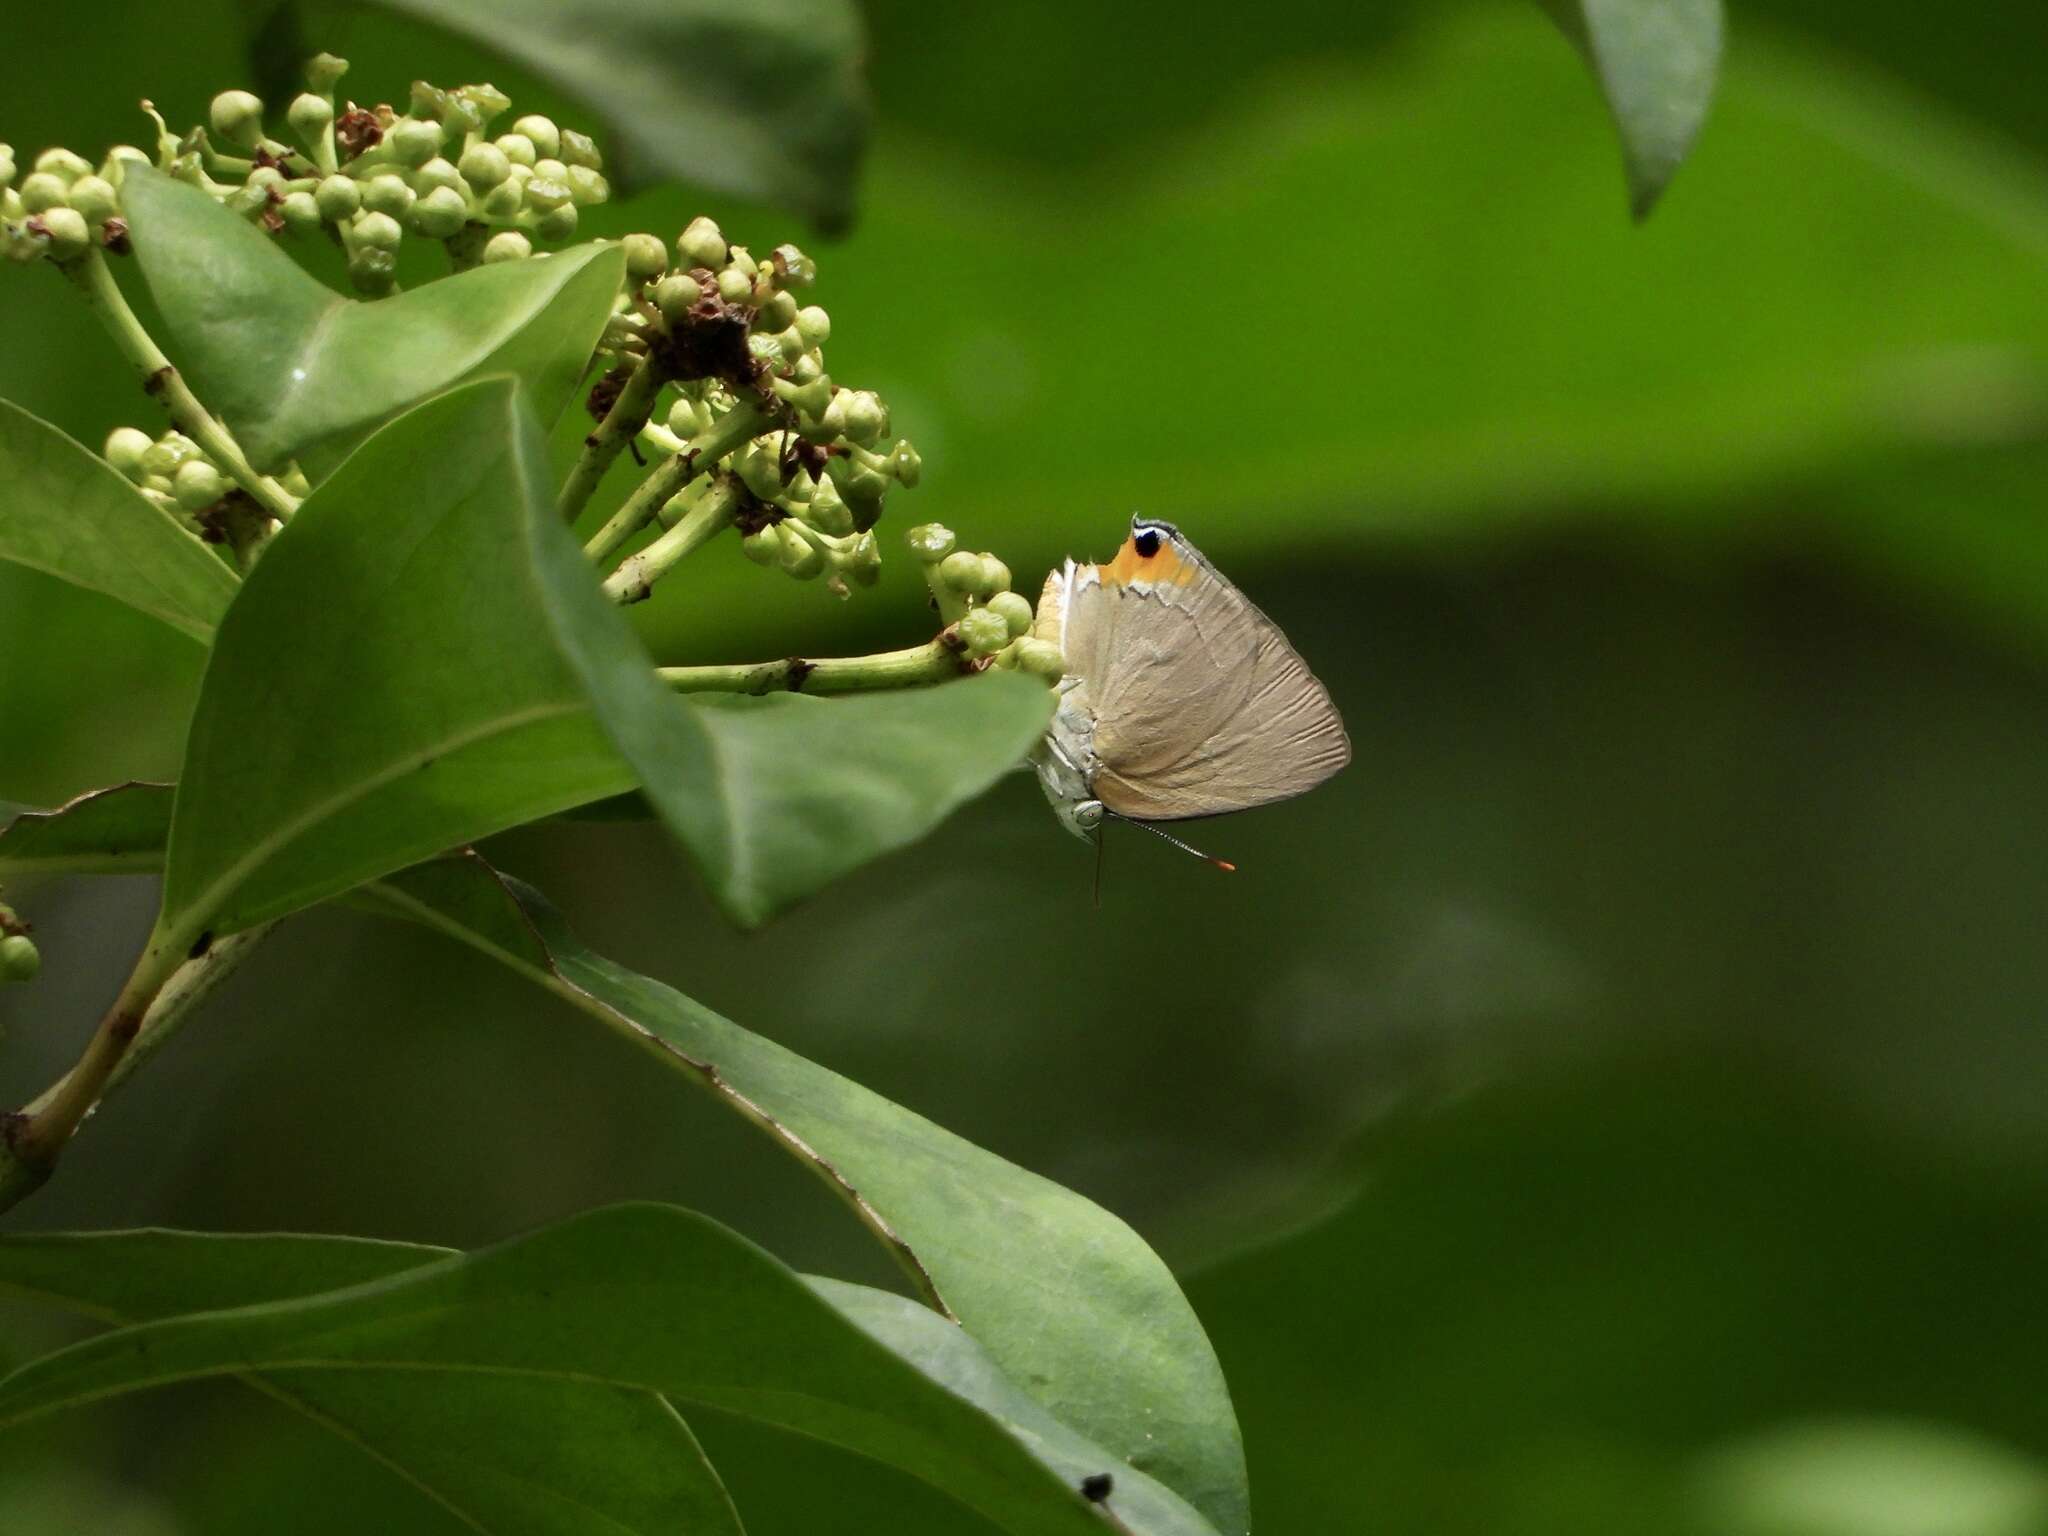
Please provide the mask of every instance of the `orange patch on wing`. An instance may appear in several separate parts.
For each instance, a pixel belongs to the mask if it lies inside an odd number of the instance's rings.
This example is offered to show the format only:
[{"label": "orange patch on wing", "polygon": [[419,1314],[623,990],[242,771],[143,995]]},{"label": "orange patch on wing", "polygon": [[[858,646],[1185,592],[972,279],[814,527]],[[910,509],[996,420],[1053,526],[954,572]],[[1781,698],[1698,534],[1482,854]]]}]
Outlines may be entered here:
[{"label": "orange patch on wing", "polygon": [[1097,567],[1099,579],[1106,584],[1131,585],[1139,582],[1183,586],[1193,582],[1197,574],[1197,566],[1182,559],[1169,541],[1162,539],[1151,557],[1140,555],[1133,538],[1127,538],[1111,562]]}]

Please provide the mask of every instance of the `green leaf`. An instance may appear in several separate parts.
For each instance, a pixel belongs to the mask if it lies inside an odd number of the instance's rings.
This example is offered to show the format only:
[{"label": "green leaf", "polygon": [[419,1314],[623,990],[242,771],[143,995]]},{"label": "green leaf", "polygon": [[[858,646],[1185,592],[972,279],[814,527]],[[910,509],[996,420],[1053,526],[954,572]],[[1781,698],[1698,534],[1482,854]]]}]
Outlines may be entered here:
[{"label": "green leaf", "polygon": [[222,626],[195,710],[169,838],[160,933],[192,941],[204,929],[223,934],[282,914],[477,837],[630,787],[634,775],[592,713],[645,713],[628,726],[647,739],[671,735],[667,760],[687,765],[696,717],[671,707],[620,615],[598,595],[586,563],[547,505],[536,433],[511,381],[491,380],[461,388],[416,409],[371,439],[311,497],[267,550]]},{"label": "green leaf", "polygon": [[914,841],[1021,762],[1046,730],[1054,699],[1044,684],[1017,674],[993,673],[929,688],[826,699],[781,694],[757,698],[698,695],[691,701],[711,742],[714,776],[703,792],[671,799],[669,809],[719,900],[739,921],[752,925],[873,858]]},{"label": "green leaf", "polygon": [[123,183],[122,195],[137,259],[169,334],[166,347],[201,399],[223,417],[257,467],[270,471],[295,458],[318,479],[368,432],[418,402],[462,381],[505,372],[521,379],[544,420],[554,420],[573,397],[608,317],[624,268],[617,246],[585,245],[540,259],[485,265],[374,303],[343,298],[302,270],[276,242],[198,189],[153,171],[139,169]]},{"label": "green leaf", "polygon": [[148,500],[112,466],[49,424],[5,400],[0,400],[0,560],[12,561],[109,596],[156,617],[188,637],[206,644],[237,588],[237,579],[203,542]]},{"label": "green leaf", "polygon": [[130,783],[89,791],[52,810],[23,812],[0,830],[0,882],[68,874],[151,873],[161,867],[170,825],[173,790],[168,784]]},{"label": "green leaf", "polygon": [[771,7],[744,0],[510,0],[484,10],[457,0],[377,0],[385,8],[438,24],[537,72],[611,127],[618,143],[612,170],[633,187],[670,179],[798,210],[830,233],[843,229],[853,214],[853,183],[868,125],[861,19],[851,0],[781,0]]},{"label": "green leaf", "polygon": [[1084,1197],[999,1158],[892,1102],[724,1019],[671,988],[613,964],[585,948],[539,894],[472,856],[409,869],[373,889],[384,909],[438,929],[539,980],[579,1009],[642,1040],[820,1175],[861,1216],[934,1299],[960,1319],[1001,1368],[1062,1420],[1178,1492],[1224,1531],[1248,1527],[1244,1456],[1226,1386],[1203,1329],[1163,1263],[1127,1225]]},{"label": "green leaf", "polygon": [[[756,1247],[700,1215],[660,1206],[622,1206],[587,1214],[509,1243],[324,1294],[164,1319],[100,1336],[30,1363],[0,1382],[0,1426],[151,1385],[251,1370],[446,1370],[604,1382],[661,1393],[814,1436],[912,1472],[1021,1536],[1100,1536],[1101,1519],[1076,1491],[1082,1479],[1112,1468],[1111,1458],[1015,1389],[962,1330],[907,1300],[832,1282],[808,1283]],[[1201,1536],[1214,1530],[1175,1496],[1137,1472],[1118,1472],[1111,1507],[1128,1530],[1148,1536]]]},{"label": "green leaf", "polygon": [[[729,1499],[687,1426],[658,1395],[578,1382],[499,1376],[281,1370],[243,1378],[247,1384],[354,1445],[471,1528],[495,1536],[618,1536],[629,1533],[741,1531]],[[286,1300],[391,1277],[450,1257],[450,1250],[352,1238],[281,1235],[217,1235],[147,1230],[131,1232],[13,1236],[0,1241],[0,1292],[13,1291],[119,1325]]]},{"label": "green leaf", "polygon": [[1634,215],[1645,218],[1689,151],[1703,123],[1714,94],[1722,48],[1722,0],[1538,0],[1585,56],[1599,81],[1620,135]]}]

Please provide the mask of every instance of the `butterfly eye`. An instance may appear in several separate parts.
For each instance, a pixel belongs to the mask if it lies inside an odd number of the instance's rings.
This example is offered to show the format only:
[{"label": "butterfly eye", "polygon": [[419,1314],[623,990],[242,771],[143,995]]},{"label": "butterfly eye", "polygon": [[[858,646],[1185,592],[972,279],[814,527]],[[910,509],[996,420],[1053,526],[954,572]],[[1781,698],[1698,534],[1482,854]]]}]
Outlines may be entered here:
[{"label": "butterfly eye", "polygon": [[1135,533],[1132,540],[1134,548],[1140,557],[1149,559],[1158,553],[1161,537],[1156,529],[1146,528]]}]

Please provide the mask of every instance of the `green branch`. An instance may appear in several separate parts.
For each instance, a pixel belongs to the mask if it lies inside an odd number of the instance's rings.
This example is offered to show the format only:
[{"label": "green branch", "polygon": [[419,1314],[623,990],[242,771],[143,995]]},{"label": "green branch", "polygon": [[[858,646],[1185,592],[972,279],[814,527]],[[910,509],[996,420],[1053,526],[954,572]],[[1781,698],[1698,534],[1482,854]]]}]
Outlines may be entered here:
[{"label": "green branch", "polygon": [[667,371],[650,355],[632,368],[620,392],[601,423],[585,438],[583,448],[558,496],[557,512],[565,524],[574,524],[603,477],[623,449],[647,423],[656,400],[668,381]]},{"label": "green branch", "polygon": [[925,645],[863,656],[811,659],[792,657],[777,661],[752,664],[666,667],[657,670],[663,682],[678,693],[721,692],[757,695],[781,691],[829,694],[892,690],[935,685],[979,670],[949,629]]},{"label": "green branch", "polygon": [[662,507],[697,476],[708,471],[721,459],[770,425],[772,417],[756,404],[739,403],[705,432],[690,440],[682,452],[660,463],[586,546],[586,554],[595,565],[610,561],[635,534],[655,520]]},{"label": "green branch", "polygon": [[735,514],[748,495],[742,485],[729,473],[716,477],[702,498],[672,526],[645,548],[624,560],[602,584],[604,596],[622,605],[646,600],[655,584],[686,557],[733,523]]}]

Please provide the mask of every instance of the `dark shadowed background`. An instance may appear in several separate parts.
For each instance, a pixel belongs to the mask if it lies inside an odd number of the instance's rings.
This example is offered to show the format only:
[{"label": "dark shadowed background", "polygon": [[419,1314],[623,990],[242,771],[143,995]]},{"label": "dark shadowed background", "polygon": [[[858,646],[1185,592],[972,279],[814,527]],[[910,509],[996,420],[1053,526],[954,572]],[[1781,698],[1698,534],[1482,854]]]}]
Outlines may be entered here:
[{"label": "dark shadowed background", "polygon": [[[1029,591],[1061,555],[1107,557],[1133,509],[1174,518],[1291,633],[1347,716],[1357,760],[1312,797],[1201,829],[1242,872],[1225,878],[1136,834],[1111,838],[1099,911],[1090,863],[1021,775],[907,850],[748,936],[726,927],[652,827],[555,825],[502,838],[494,856],[547,891],[593,945],[1124,1214],[1181,1270],[1237,1394],[1261,1533],[1699,1532],[1699,1536],[2023,1536],[2048,1531],[2048,944],[2048,13],[2034,0],[1927,9],[1910,1],[1734,0],[1725,82],[1698,150],[1646,227],[1629,224],[1613,136],[1580,62],[1531,4],[963,6],[869,3],[877,129],[851,239],[819,242],[790,217],[671,187],[599,211],[590,232],[673,231],[702,210],[756,246],[796,236],[819,256],[837,378],[882,389],[927,469],[885,522],[886,580],[845,605],[716,550],[635,613],[664,660],[711,661],[909,645],[930,629],[900,530],[935,517],[1005,557]],[[323,1229],[471,1246],[601,1202],[646,1195],[702,1207],[803,1266],[892,1284],[845,1213],[701,1099],[508,973],[428,936],[329,910],[296,918],[89,1132],[12,1226]],[[378,1466],[244,1393],[166,1392],[0,1441],[0,1530],[12,1536],[456,1529]],[[0,798],[29,805],[172,768],[201,653],[126,610],[0,564]],[[142,137],[139,94],[194,122],[216,89],[246,82],[236,6],[11,7],[0,137],[23,151]],[[147,884],[90,882],[35,895],[43,979],[0,994],[0,1098],[22,1099],[70,1061],[149,923]],[[716,1418],[700,1426],[759,1535],[984,1530],[918,1484],[829,1450]],[[149,415],[54,272],[0,272],[0,392],[88,441]],[[352,58],[351,91],[401,101],[407,81],[494,79],[526,110],[555,100],[515,68],[386,16],[311,7],[306,40]],[[0,1308],[0,1364],[38,1352],[68,1324]]]}]

